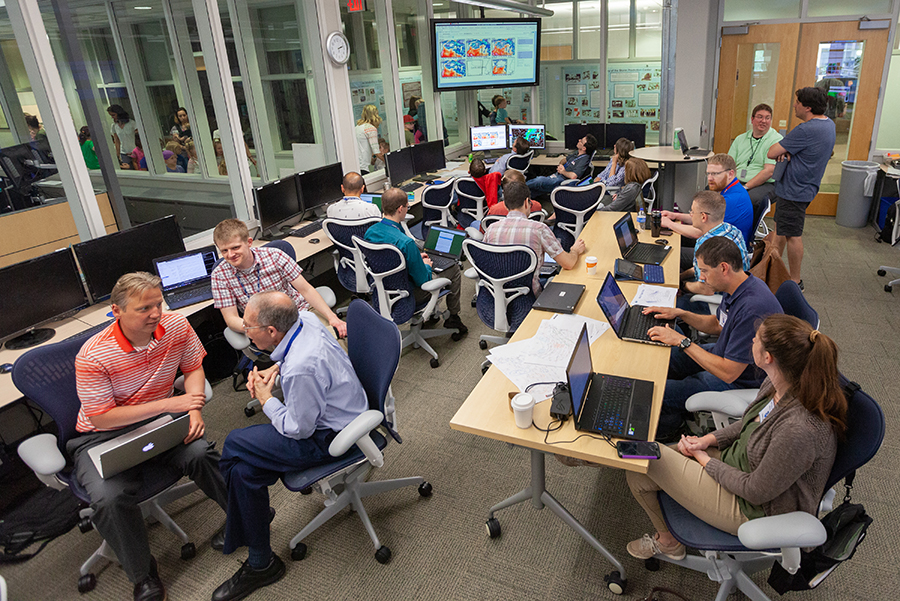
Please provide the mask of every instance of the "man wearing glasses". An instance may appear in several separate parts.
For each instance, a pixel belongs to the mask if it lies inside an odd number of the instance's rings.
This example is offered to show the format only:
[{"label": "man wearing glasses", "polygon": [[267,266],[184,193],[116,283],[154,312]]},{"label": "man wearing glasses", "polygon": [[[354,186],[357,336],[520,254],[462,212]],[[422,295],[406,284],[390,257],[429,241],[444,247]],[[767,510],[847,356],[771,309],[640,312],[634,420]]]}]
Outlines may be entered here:
[{"label": "man wearing glasses", "polygon": [[783,136],[771,127],[773,110],[769,105],[762,103],[753,108],[751,120],[751,129],[735,138],[728,152],[734,159],[737,166],[737,177],[747,191],[754,207],[759,206],[770,193],[774,192],[775,185],[773,175],[776,160],[767,158],[768,151],[773,144],[782,140]]}]

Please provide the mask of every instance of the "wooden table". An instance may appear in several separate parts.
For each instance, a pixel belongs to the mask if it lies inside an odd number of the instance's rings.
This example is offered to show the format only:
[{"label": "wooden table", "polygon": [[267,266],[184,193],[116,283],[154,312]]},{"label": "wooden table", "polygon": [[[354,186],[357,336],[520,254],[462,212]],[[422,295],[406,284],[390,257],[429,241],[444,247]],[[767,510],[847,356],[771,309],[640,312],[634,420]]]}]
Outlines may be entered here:
[{"label": "wooden table", "polygon": [[[605,466],[645,473],[648,467],[648,460],[625,460],[618,457],[615,449],[600,438],[583,437],[568,444],[549,444],[544,442],[545,434],[535,428],[521,429],[516,426],[509,404],[509,393],[518,391],[509,379],[496,368],[490,368],[451,420],[450,425],[452,429],[506,442],[529,450],[531,478],[529,486],[490,508],[488,512],[488,528],[500,527],[493,515],[499,510],[529,500],[537,510],[546,506],[607,559],[615,569],[608,577],[611,590],[624,586],[626,576],[625,567],[546,490],[545,454],[559,454],[597,463]],[[670,351],[667,347],[620,341],[609,329],[591,346],[591,358],[596,371],[654,382],[653,411],[650,427],[650,437],[655,435],[667,373]],[[611,225],[622,213],[599,213],[591,218],[580,237],[585,240],[588,253],[598,256],[598,272],[593,276],[586,274],[583,266],[570,271],[562,271],[554,281],[585,284],[586,289],[576,308],[575,314],[606,321],[596,301],[604,277],[618,253]],[[543,320],[552,317],[552,313],[532,310],[511,339],[517,341],[533,336]],[[578,436],[571,419],[548,437],[548,442],[574,440]],[[545,430],[550,421],[549,400],[536,404],[534,411],[534,423]],[[679,243],[676,238],[673,250],[664,262],[668,281],[670,272],[677,275]],[[639,284],[626,282],[619,284],[627,298],[632,299]],[[643,241],[650,239],[649,232],[639,232]]]},{"label": "wooden table", "polygon": [[660,183],[660,203],[658,208],[664,210],[672,210],[674,205],[676,189],[685,200],[689,200],[697,190],[695,181],[676,182],[676,173],[678,165],[695,163],[706,160],[715,154],[711,151],[705,156],[699,156],[685,157],[681,150],[675,150],[672,146],[641,147],[631,152],[633,157],[658,163],[661,172]]}]

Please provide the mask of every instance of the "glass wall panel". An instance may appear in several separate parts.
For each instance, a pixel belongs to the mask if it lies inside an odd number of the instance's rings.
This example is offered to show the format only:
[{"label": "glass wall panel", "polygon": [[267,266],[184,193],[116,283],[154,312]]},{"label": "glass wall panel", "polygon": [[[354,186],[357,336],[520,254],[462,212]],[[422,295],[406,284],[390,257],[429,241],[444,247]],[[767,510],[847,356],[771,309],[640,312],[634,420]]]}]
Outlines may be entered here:
[{"label": "glass wall panel", "polygon": [[566,60],[574,58],[573,53],[573,2],[564,0],[559,1],[546,2],[545,7],[554,11],[554,15],[550,17],[542,17],[541,22],[541,60]]},{"label": "glass wall panel", "polygon": [[578,54],[580,59],[600,59],[602,47],[604,39],[602,12],[602,2],[598,0],[582,0],[577,3],[579,28],[578,29]]},{"label": "glass wall panel", "polygon": [[608,5],[607,54],[609,60],[627,58],[631,55],[630,47],[631,29],[630,8],[631,0],[609,0]]},{"label": "glass wall panel", "polygon": [[751,3],[744,0],[724,0],[724,21],[757,21],[761,19],[795,19],[800,17],[800,0],[757,0]]},{"label": "glass wall panel", "polygon": [[851,3],[844,0],[808,0],[807,15],[810,17],[828,17],[848,15],[875,15],[882,14],[886,15],[891,14],[891,0],[856,0]]},{"label": "glass wall panel", "polygon": [[657,0],[636,0],[635,48],[635,58],[661,58],[662,33],[662,10]]}]

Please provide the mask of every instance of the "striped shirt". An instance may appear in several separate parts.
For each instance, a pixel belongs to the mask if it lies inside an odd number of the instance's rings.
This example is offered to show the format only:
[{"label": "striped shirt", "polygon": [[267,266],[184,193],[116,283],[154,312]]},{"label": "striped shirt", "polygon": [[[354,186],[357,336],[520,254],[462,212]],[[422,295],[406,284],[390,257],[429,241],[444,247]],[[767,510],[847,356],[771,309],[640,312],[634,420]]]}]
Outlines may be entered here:
[{"label": "striped shirt", "polygon": [[236,305],[241,314],[254,293],[273,290],[284,292],[293,299],[299,310],[309,309],[309,304],[291,283],[302,275],[302,268],[285,253],[277,248],[262,247],[250,249],[254,257],[254,265],[247,270],[239,270],[223,259],[212,273],[211,284],[215,308],[220,309]]},{"label": "striped shirt", "polygon": [[147,348],[135,349],[121,330],[118,320],[86,342],[75,359],[77,393],[81,403],[76,425],[78,432],[98,431],[89,418],[106,412],[116,407],[141,404],[170,397],[177,372],[188,373],[200,368],[206,351],[185,317],[176,313],[164,313]]},{"label": "striped shirt", "polygon": [[733,241],[741,251],[743,268],[744,271],[750,271],[751,256],[748,251],[743,236],[738,228],[726,222],[723,222],[712,229],[698,239],[695,244],[693,262],[695,274],[695,280],[699,280],[700,271],[696,256],[696,252],[707,239],[717,236],[723,236]]},{"label": "striped shirt", "polygon": [[535,253],[537,257],[537,264],[532,283],[532,289],[535,295],[539,295],[542,289],[539,279],[540,270],[543,264],[545,253],[554,259],[564,251],[558,240],[548,226],[540,222],[529,219],[518,211],[510,211],[507,217],[491,225],[485,232],[484,242],[489,244],[508,245],[524,245],[530,247]]}]

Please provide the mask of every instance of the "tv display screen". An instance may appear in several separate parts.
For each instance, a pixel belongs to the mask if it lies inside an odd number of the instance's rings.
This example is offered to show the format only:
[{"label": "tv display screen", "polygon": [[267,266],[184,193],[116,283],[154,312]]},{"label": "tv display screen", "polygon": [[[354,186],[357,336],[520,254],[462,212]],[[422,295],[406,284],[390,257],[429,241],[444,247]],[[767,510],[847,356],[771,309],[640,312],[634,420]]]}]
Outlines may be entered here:
[{"label": "tv display screen", "polygon": [[571,124],[565,125],[564,135],[565,139],[565,148],[575,150],[579,140],[589,134],[593,135],[597,141],[598,147],[602,147],[606,139],[605,130],[605,124],[599,123],[595,124]]},{"label": "tv display screen", "polygon": [[436,91],[515,87],[537,85],[539,81],[540,53],[540,18],[525,19],[435,19],[431,21],[434,85]]},{"label": "tv display screen", "polygon": [[621,138],[625,138],[631,141],[635,144],[635,148],[642,148],[645,146],[646,126],[641,123],[634,124],[624,123],[608,123],[606,126],[606,141],[604,145],[605,148],[614,148],[616,142]]},{"label": "tv display screen", "polygon": [[497,126],[472,127],[470,131],[471,143],[472,152],[482,151],[499,150],[503,150],[507,148],[507,142],[506,125],[501,125]]},{"label": "tv display screen", "polygon": [[511,149],[516,138],[520,136],[530,143],[530,148],[535,149],[545,149],[545,126],[542,124],[517,124],[508,126],[509,135],[508,140],[509,146]]}]

